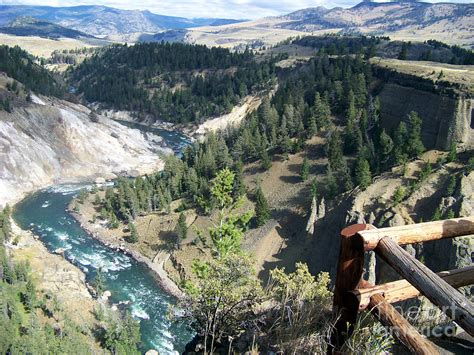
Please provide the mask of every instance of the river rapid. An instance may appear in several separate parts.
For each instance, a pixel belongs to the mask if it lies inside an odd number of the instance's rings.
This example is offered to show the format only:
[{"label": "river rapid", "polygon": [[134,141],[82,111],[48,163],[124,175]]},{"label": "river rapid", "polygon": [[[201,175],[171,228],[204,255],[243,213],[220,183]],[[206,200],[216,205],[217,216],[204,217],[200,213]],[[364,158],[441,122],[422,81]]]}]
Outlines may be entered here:
[{"label": "river rapid", "polygon": [[[150,349],[155,349],[161,354],[175,354],[183,351],[185,346],[192,338],[192,332],[182,323],[172,322],[169,318],[169,312],[170,306],[175,304],[175,299],[165,293],[156,282],[150,270],[143,264],[136,261],[131,257],[104,245],[89,235],[71,215],[67,210],[70,201],[82,188],[90,188],[90,184],[67,184],[53,186],[33,193],[17,204],[14,209],[13,218],[22,229],[31,231],[38,236],[50,252],[60,248],[65,250],[64,255],[66,259],[81,269],[89,282],[95,277],[97,270],[101,268],[105,280],[105,289],[111,291],[110,303],[119,304],[128,309],[134,318],[140,321],[142,341],[141,349],[143,353]],[[153,133],[162,137],[164,143],[178,154],[189,141],[185,137],[177,133],[157,129],[153,129]]]}]

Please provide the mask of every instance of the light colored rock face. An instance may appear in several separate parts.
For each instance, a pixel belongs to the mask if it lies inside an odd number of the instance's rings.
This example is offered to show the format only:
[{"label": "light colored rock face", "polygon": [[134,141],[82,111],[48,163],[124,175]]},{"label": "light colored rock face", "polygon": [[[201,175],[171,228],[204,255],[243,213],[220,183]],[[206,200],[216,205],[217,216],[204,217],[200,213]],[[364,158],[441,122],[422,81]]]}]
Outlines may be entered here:
[{"label": "light colored rock face", "polygon": [[448,149],[452,140],[468,147],[474,146],[474,129],[471,122],[473,105],[471,99],[456,99],[440,95],[430,92],[402,86],[391,83],[385,84],[379,96],[381,104],[381,115],[382,123],[388,132],[395,130],[398,125],[402,120],[407,121],[408,114],[412,111],[417,111],[423,121],[422,130],[422,139],[425,146],[431,149]]},{"label": "light colored rock face", "polygon": [[234,107],[230,113],[208,120],[201,124],[196,131],[195,134],[199,136],[202,136],[209,132],[213,132],[222,131],[229,127],[234,127],[238,125],[249,113],[255,110],[259,106],[261,102],[261,98],[258,96],[248,96],[244,99],[242,104]]},{"label": "light colored rock face", "polygon": [[127,173],[135,169],[142,174],[161,169],[163,164],[157,153],[158,149],[165,152],[159,145],[160,140],[156,137],[144,136],[139,130],[131,129],[111,120],[101,116],[98,123],[91,122],[88,117],[89,111],[86,107],[59,100],[49,100],[45,98],[37,98],[35,103],[23,108],[15,109],[13,113],[0,112],[0,205],[14,202],[23,196],[26,192],[58,182],[100,177],[109,178],[121,173]]}]

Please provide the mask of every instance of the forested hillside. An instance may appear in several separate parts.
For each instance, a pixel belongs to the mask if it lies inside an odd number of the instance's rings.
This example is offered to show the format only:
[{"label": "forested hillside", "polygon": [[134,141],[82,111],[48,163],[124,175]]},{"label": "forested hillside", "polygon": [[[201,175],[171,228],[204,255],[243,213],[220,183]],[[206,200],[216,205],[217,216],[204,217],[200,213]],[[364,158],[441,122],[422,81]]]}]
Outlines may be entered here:
[{"label": "forested hillside", "polygon": [[22,83],[27,90],[31,90],[41,94],[62,97],[65,92],[65,87],[50,72],[34,62],[34,58],[18,46],[13,47],[5,46],[0,46],[0,71],[4,72],[10,77]]},{"label": "forested hillside", "polygon": [[233,53],[226,49],[179,44],[159,43],[145,43],[132,46],[122,45],[114,45],[86,60],[71,73],[71,81],[88,102],[100,102],[106,107],[122,110],[135,111],[144,114],[150,114],[156,119],[174,122],[187,122],[198,121],[230,111],[243,97],[267,86],[274,76],[274,67],[272,62],[257,63],[249,51],[242,53]]},{"label": "forested hillside", "polygon": [[393,58],[403,60],[432,61],[460,65],[470,65],[474,64],[474,51],[455,45],[451,45],[432,39],[423,42],[414,42],[392,41],[386,36],[377,37],[373,36],[351,36],[328,35],[324,36],[307,36],[295,39],[292,43],[303,46],[311,47],[329,55],[361,54],[368,58],[375,56],[386,58]]},{"label": "forested hillside", "polygon": [[[132,222],[139,213],[155,211],[168,211],[171,200],[186,197],[188,206],[195,206],[203,212],[208,214],[214,207],[214,202],[210,197],[210,181],[218,171],[224,168],[231,168],[235,174],[234,195],[238,196],[246,193],[242,182],[243,164],[259,160],[263,169],[271,167],[271,157],[275,154],[290,154],[304,149],[305,141],[321,130],[327,131],[328,137],[327,155],[329,160],[325,187],[320,190],[329,200],[359,184],[365,188],[374,174],[385,170],[394,164],[401,164],[411,158],[418,156],[424,149],[420,136],[421,120],[415,112],[393,132],[385,132],[379,123],[379,102],[369,94],[368,88],[373,79],[373,68],[360,57],[353,58],[349,56],[334,58],[323,55],[313,59],[309,64],[288,72],[272,100],[265,100],[257,111],[248,116],[241,126],[219,135],[209,135],[203,143],[196,143],[185,150],[181,159],[173,157],[167,159],[164,172],[133,181],[122,179],[118,181],[116,190],[110,189],[101,203],[102,208],[101,217],[108,220]],[[358,159],[345,160],[344,155],[352,157],[355,153]],[[336,174],[340,183],[336,183]]]}]

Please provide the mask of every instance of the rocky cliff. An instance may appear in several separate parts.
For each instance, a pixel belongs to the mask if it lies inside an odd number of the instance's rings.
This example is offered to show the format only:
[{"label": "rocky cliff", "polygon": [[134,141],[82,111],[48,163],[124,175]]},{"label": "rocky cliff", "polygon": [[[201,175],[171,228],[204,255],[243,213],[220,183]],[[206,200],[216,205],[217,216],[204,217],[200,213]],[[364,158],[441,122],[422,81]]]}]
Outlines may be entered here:
[{"label": "rocky cliff", "polygon": [[[320,219],[315,223],[311,249],[311,256],[308,260],[313,272],[328,271],[334,280],[339,252],[339,233],[346,226],[355,223],[369,223],[379,227],[406,225],[430,220],[439,210],[439,218],[449,218],[449,213],[457,217],[470,216],[474,211],[474,172],[466,173],[463,160],[459,163],[439,164],[433,165],[433,172],[412,191],[407,193],[406,198],[396,206],[391,199],[397,186],[403,186],[409,192],[409,186],[417,180],[424,162],[420,160],[408,163],[405,174],[399,168],[377,177],[364,192],[356,189],[348,193]],[[467,237],[430,242],[417,246],[408,245],[406,249],[434,271],[448,270],[472,265],[472,252],[474,248],[474,237]],[[373,282],[384,282],[398,278],[397,274],[386,264],[372,255],[367,255],[366,278]],[[443,157],[446,153],[428,152],[423,156],[423,160],[435,161]],[[472,150],[460,155],[465,159],[473,154]],[[448,187],[450,180],[454,181],[454,186]]]},{"label": "rocky cliff", "polygon": [[148,173],[161,167],[162,162],[157,153],[169,151],[162,146],[161,138],[148,133],[144,134],[137,130],[128,128],[103,116],[91,117],[89,108],[58,99],[51,99],[32,95],[32,102],[21,103],[13,107],[13,112],[0,111],[0,206],[16,201],[29,191],[55,183],[99,177],[113,177],[122,173],[127,174]]},{"label": "rocky cliff", "polygon": [[[463,66],[437,65],[429,62],[417,63],[392,60],[389,64],[392,68],[378,67],[377,75],[381,80],[381,84],[378,89],[381,106],[381,117],[383,126],[390,132],[394,130],[402,120],[407,120],[409,112],[416,111],[423,120],[422,133],[423,142],[426,148],[448,150],[452,141],[466,148],[474,147],[474,126],[472,88],[465,80],[470,81],[472,73],[470,69],[465,71],[467,77],[450,77],[451,73],[463,72]],[[427,72],[421,72],[416,70],[423,70]]]}]

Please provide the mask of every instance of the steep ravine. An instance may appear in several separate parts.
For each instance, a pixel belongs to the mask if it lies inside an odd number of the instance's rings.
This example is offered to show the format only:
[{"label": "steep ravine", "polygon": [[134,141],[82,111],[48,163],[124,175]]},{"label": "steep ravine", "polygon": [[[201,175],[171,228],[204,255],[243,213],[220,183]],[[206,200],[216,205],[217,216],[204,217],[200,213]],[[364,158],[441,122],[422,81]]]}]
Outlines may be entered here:
[{"label": "steep ravine", "polygon": [[[407,190],[410,183],[418,179],[421,168],[425,163],[422,159],[408,163],[405,176],[399,167],[373,179],[372,183],[364,192],[357,189],[347,193],[336,205],[326,210],[325,216],[316,221],[311,250],[311,256],[308,261],[313,272],[327,270],[335,277],[339,248],[339,233],[345,226],[355,223],[369,223],[379,227],[387,227],[411,224],[430,220],[438,206],[443,218],[446,218],[447,211],[451,210],[457,217],[472,216],[474,200],[474,171],[467,175],[463,170],[463,165],[458,163],[451,163],[440,166],[433,165],[433,172],[421,183],[417,189],[398,205],[394,206],[392,199],[395,189],[399,186],[404,186]],[[424,261],[426,265],[436,271],[448,270],[465,266],[472,264],[473,236],[450,240],[425,243],[422,249],[416,250],[412,247],[408,246],[409,251]],[[366,276],[373,282],[384,282],[397,276],[384,262],[372,260],[370,264],[366,264]],[[456,184],[454,192],[448,196],[447,189],[447,182],[450,175],[455,176]],[[428,152],[422,158],[426,160],[446,153]],[[472,153],[468,151],[466,155]]]},{"label": "steep ravine", "polygon": [[90,110],[84,106],[56,99],[33,96],[33,102],[15,107],[11,114],[0,110],[0,206],[18,201],[28,192],[56,183],[98,178],[113,178],[120,174],[134,175],[149,173],[163,167],[159,154],[173,151],[166,147],[161,137],[150,133],[143,133],[135,129],[131,129],[100,115],[92,122],[89,116]]}]

